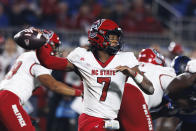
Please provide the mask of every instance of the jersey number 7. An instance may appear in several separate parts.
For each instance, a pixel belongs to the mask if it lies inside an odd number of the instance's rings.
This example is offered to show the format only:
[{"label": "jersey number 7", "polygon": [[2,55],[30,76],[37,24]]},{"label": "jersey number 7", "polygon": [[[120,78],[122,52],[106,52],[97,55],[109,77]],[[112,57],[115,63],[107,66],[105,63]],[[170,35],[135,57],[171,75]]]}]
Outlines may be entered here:
[{"label": "jersey number 7", "polygon": [[101,84],[104,83],[103,89],[102,92],[100,99],[100,101],[105,101],[107,96],[107,91],[108,91],[111,80],[111,78],[109,77],[98,77],[97,80],[97,82]]}]

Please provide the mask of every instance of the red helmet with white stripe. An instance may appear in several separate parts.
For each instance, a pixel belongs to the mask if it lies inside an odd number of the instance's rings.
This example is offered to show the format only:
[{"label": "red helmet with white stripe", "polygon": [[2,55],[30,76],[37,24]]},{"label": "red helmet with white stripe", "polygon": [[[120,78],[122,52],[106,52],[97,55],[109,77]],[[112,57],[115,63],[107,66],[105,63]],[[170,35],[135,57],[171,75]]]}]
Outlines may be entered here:
[{"label": "red helmet with white stripe", "polygon": [[164,56],[160,54],[157,50],[148,48],[147,49],[143,49],[139,54],[138,61],[148,63],[152,63],[152,64],[164,66],[165,65],[165,61]]},{"label": "red helmet with white stripe", "polygon": [[[88,39],[91,45],[91,47],[93,47],[98,50],[104,50],[111,54],[115,54],[121,47],[120,38],[122,34],[122,30],[121,29],[114,21],[107,19],[100,19],[93,23],[88,32]],[[109,35],[117,35],[118,37],[118,42],[117,46],[114,47],[110,46]]]}]

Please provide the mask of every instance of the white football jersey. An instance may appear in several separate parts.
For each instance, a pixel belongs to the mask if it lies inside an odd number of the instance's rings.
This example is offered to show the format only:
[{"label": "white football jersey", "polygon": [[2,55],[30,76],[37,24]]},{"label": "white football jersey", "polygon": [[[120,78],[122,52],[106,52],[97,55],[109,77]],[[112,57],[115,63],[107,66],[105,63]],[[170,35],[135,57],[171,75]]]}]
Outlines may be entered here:
[{"label": "white football jersey", "polygon": [[130,68],[135,66],[139,64],[136,58],[132,52],[118,52],[115,56],[111,56],[105,63],[102,63],[98,60],[95,57],[91,51],[87,51],[87,49],[78,47],[78,48],[74,49],[67,57],[67,59],[77,67],[83,79],[84,93],[84,113],[85,113],[92,116],[103,118],[112,119],[116,118],[119,110],[123,93],[126,79],[126,77],[123,73],[119,72],[116,72],[115,68],[120,65],[124,66],[125,65],[130,67]]},{"label": "white football jersey", "polygon": [[0,80],[3,80],[4,77],[7,72],[6,72],[8,68],[9,70],[9,66],[13,64],[13,60],[14,62],[19,55],[19,53],[15,52],[15,53],[11,55],[6,52],[4,52],[0,57]]},{"label": "white football jersey", "polygon": [[[139,68],[140,71],[143,72],[144,72],[144,74],[152,83],[155,90],[153,95],[148,95],[144,93],[144,92],[140,90],[142,93],[145,99],[146,103],[147,104],[149,109],[157,106],[162,102],[162,98],[164,94],[164,92],[169,84],[175,77],[176,75],[174,69],[170,67],[164,67],[157,65],[156,65],[149,63],[140,63]],[[134,87],[135,85],[138,89],[139,88],[138,86],[132,79],[128,79],[127,83],[134,83]]]},{"label": "white football jersey", "polygon": [[4,80],[1,81],[0,86],[0,90],[8,90],[16,94],[20,99],[22,104],[26,102],[32,94],[32,92],[35,88],[34,83],[34,78],[38,77],[40,75],[46,74],[50,74],[51,72],[52,71],[48,69],[40,65],[40,64],[36,56],[36,55],[35,51],[32,51],[24,53],[18,57],[15,63],[5,77]]},{"label": "white football jersey", "polygon": [[188,72],[192,73],[196,73],[196,60],[192,60],[188,62],[185,70]]}]

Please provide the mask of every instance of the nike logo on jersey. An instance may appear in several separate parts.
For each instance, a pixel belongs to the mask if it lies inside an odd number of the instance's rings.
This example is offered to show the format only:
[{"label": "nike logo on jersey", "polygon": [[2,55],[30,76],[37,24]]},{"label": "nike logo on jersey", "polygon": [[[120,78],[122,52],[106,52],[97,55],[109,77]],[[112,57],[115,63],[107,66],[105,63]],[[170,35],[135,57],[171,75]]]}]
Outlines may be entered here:
[{"label": "nike logo on jersey", "polygon": [[92,70],[91,73],[93,75],[107,75],[114,76],[116,74],[116,70]]},{"label": "nike logo on jersey", "polygon": [[81,57],[80,60],[83,61],[85,60],[84,57]]},{"label": "nike logo on jersey", "polygon": [[16,105],[15,103],[14,105],[12,105],[13,112],[14,112],[18,120],[21,127],[27,126],[26,125],[26,124],[23,118]]}]

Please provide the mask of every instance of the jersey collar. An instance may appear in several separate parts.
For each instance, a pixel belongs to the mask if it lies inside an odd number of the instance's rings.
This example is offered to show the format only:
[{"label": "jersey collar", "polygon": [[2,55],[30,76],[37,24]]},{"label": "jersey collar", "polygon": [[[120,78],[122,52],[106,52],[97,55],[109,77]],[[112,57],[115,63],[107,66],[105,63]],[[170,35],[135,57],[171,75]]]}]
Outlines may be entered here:
[{"label": "jersey collar", "polygon": [[104,68],[111,62],[115,55],[110,56],[105,63],[104,63],[95,57],[94,54],[93,55],[98,63]]}]

